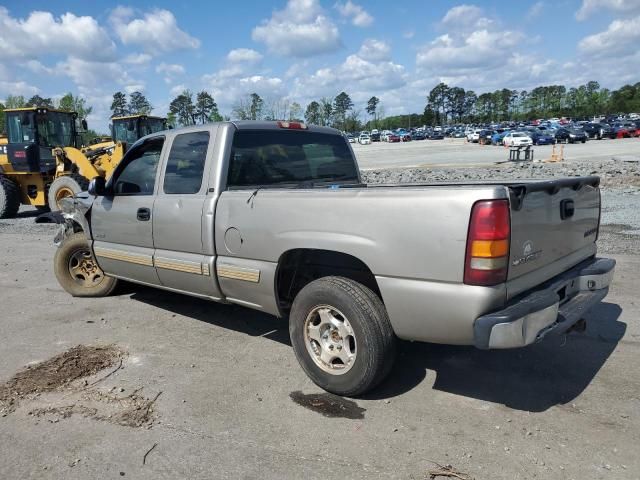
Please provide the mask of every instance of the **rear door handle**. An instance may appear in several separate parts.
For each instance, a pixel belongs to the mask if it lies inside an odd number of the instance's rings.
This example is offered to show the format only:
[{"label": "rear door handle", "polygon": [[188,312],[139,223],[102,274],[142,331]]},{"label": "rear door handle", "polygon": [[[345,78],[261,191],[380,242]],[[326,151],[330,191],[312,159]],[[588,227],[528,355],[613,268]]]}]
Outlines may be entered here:
[{"label": "rear door handle", "polygon": [[151,212],[149,208],[139,208],[137,211],[137,219],[140,221],[149,221],[151,217]]}]

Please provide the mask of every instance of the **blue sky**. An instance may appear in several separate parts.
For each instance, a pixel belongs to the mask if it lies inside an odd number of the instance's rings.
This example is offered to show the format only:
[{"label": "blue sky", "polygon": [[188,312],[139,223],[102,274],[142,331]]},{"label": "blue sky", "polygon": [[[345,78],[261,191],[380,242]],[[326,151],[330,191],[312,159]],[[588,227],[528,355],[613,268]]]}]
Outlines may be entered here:
[{"label": "blue sky", "polygon": [[95,109],[88,122],[95,128],[106,129],[113,92],[143,90],[155,108],[154,113],[165,116],[170,100],[184,88],[211,92],[225,115],[239,99],[254,91],[270,102],[285,100],[306,105],[309,101],[347,91],[364,114],[365,101],[374,94],[379,97],[387,115],[423,110],[427,92],[440,81],[481,92],[499,88],[526,89],[543,84],[577,85],[593,79],[610,88],[640,81],[640,0],[605,0],[433,1],[295,0],[224,2],[179,2],[158,0],[117,3],[58,0],[0,3],[0,100],[9,95],[59,97],[67,91],[82,94]]}]

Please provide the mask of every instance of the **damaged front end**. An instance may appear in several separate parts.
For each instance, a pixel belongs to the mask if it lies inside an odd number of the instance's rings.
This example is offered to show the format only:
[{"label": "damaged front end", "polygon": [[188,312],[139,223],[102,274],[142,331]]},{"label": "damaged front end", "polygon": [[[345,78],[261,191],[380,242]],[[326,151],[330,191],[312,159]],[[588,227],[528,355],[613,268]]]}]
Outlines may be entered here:
[{"label": "damaged front end", "polygon": [[90,213],[93,201],[87,192],[83,192],[73,197],[69,197],[60,199],[61,211],[64,221],[61,225],[54,239],[54,244],[59,247],[71,234],[83,231],[87,239],[91,240],[90,221]]}]

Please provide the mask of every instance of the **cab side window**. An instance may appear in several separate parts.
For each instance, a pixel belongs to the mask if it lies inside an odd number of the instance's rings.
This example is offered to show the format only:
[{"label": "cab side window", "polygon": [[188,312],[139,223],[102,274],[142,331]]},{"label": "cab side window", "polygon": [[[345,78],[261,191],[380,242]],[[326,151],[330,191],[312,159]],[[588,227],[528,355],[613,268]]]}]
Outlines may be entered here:
[{"label": "cab side window", "polygon": [[176,136],[173,141],[167,162],[164,180],[163,190],[165,194],[194,194],[199,192],[201,188],[203,179],[204,168],[209,140],[209,132],[206,131],[181,134]]},{"label": "cab side window", "polygon": [[139,145],[135,146],[127,152],[121,163],[113,179],[113,189],[114,195],[120,196],[131,195],[152,195],[154,191],[157,170],[164,142],[164,136],[150,139]]}]

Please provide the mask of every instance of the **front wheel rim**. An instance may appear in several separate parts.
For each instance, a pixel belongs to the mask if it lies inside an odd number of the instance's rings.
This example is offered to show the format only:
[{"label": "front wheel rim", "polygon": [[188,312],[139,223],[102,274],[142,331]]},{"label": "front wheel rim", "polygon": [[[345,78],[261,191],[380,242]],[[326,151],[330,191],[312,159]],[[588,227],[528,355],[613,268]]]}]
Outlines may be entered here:
[{"label": "front wheel rim", "polygon": [[90,252],[87,248],[84,248],[74,251],[69,258],[68,267],[69,273],[74,282],[83,287],[90,288],[98,286],[104,280],[104,274],[98,266]]},{"label": "front wheel rim", "polygon": [[333,375],[341,375],[347,373],[355,364],[357,353],[357,343],[355,333],[346,316],[336,308],[328,305],[321,305],[313,308],[306,317],[303,329],[306,349],[315,364],[323,371]]}]

